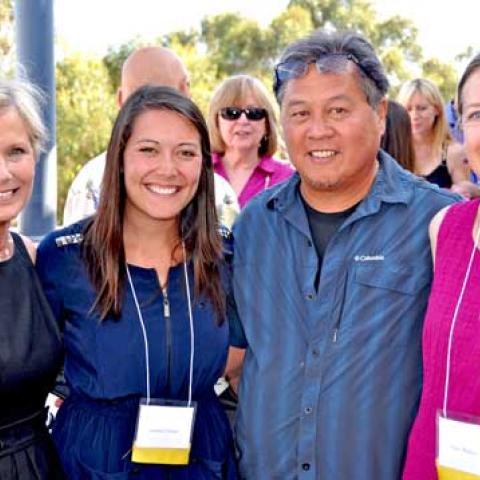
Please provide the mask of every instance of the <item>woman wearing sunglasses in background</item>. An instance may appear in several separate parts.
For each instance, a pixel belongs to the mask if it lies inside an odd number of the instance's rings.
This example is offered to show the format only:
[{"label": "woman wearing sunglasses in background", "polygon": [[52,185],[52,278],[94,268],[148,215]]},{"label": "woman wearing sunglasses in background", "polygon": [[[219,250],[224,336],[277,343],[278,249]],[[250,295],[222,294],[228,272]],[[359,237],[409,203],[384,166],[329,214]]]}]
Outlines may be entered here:
[{"label": "woman wearing sunglasses in background", "polygon": [[265,88],[259,80],[247,75],[237,75],[224,80],[214,92],[210,105],[208,121],[215,171],[229,181],[237,195],[241,209],[254,196],[265,189],[289,178],[294,173],[290,164],[271,158],[277,149],[278,138],[276,117],[272,103]]}]

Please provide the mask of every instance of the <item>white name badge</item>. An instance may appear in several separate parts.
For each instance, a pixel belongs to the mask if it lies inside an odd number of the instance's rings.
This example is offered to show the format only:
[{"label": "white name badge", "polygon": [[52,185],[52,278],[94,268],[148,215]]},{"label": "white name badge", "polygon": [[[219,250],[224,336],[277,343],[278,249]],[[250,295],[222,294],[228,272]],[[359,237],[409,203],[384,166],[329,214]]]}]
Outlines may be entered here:
[{"label": "white name badge", "polygon": [[472,480],[480,479],[480,424],[474,421],[467,421],[451,418],[447,418],[439,413],[437,425],[437,466],[438,476],[440,480]]},{"label": "white name badge", "polygon": [[145,399],[141,399],[139,409],[136,433],[132,449],[132,461],[137,463],[160,464],[183,465],[188,464],[192,437],[196,405],[192,402],[189,407],[186,402],[181,402],[153,399],[147,405]]}]

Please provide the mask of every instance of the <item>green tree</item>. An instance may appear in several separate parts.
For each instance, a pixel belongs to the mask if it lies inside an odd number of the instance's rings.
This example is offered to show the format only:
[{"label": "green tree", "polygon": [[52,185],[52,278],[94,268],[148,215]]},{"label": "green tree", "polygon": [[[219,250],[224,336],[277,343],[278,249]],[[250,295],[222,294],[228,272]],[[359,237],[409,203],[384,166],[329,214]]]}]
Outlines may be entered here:
[{"label": "green tree", "polygon": [[205,44],[209,60],[216,67],[219,78],[240,73],[249,73],[261,76],[265,71],[265,59],[270,57],[269,46],[267,39],[267,32],[259,26],[257,22],[249,19],[237,13],[226,13],[204,18],[201,24],[201,33],[200,40]]},{"label": "green tree", "polygon": [[61,217],[67,192],[72,181],[84,163],[101,152],[106,148],[111,131],[113,118],[117,110],[106,67],[101,60],[75,54],[66,58],[56,66],[56,77],[57,127],[58,177],[58,212]]},{"label": "green tree", "polygon": [[310,14],[305,8],[298,6],[292,6],[273,19],[269,27],[267,37],[269,40],[270,47],[268,50],[270,58],[275,60],[286,46],[295,40],[304,36],[313,30],[313,23]]},{"label": "green tree", "polygon": [[294,6],[303,7],[309,14],[314,28],[325,28],[339,30],[351,30],[360,32],[370,41],[375,48],[389,75],[391,82],[394,87],[409,78],[412,64],[419,62],[422,57],[422,50],[417,41],[418,30],[412,21],[397,15],[380,22],[372,3],[368,0],[291,0],[289,4],[290,8]]},{"label": "green tree", "polygon": [[456,70],[452,65],[443,63],[436,58],[432,58],[423,62],[422,67],[422,71],[423,77],[427,78],[433,82],[438,86],[445,101],[454,98],[457,84],[457,75]]}]

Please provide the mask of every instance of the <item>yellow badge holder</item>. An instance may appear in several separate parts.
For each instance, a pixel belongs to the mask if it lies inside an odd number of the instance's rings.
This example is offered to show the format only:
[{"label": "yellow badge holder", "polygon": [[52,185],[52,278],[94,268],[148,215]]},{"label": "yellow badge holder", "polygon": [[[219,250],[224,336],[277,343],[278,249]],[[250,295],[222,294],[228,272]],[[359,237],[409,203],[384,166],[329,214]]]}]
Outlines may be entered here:
[{"label": "yellow badge holder", "polygon": [[135,437],[132,450],[132,461],[137,463],[158,464],[185,465],[189,463],[190,449],[196,410],[196,402],[185,402],[157,399],[151,399],[148,404],[146,399],[142,399],[140,403]]}]

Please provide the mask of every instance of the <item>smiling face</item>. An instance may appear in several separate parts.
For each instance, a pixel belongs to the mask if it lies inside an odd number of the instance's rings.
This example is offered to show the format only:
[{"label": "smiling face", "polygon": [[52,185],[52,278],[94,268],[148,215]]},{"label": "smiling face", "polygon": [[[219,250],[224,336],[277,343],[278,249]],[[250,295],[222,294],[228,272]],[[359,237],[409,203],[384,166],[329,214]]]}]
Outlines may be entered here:
[{"label": "smiling face", "polygon": [[463,110],[462,117],[462,121],[466,153],[470,165],[476,174],[480,176],[480,68],[469,77],[464,86],[462,92]]},{"label": "smiling face", "polygon": [[31,194],[35,167],[35,155],[25,123],[14,108],[0,109],[0,224],[8,223],[18,215],[29,199]]},{"label": "smiling face", "polygon": [[432,134],[434,125],[439,113],[434,105],[428,101],[426,97],[419,92],[415,92],[406,104],[406,108],[410,116],[412,128],[412,133],[415,138],[422,137],[427,137]]},{"label": "smiling face", "polygon": [[327,192],[347,194],[351,188],[363,182],[368,188],[373,180],[376,169],[376,157],[384,127],[386,102],[382,101],[375,111],[368,103],[364,93],[359,84],[359,78],[352,65],[343,73],[326,73],[320,74],[314,66],[310,66],[306,75],[289,81],[286,85],[282,105],[281,119],[290,160],[299,172],[301,179],[301,192],[309,204],[318,193]]},{"label": "smiling face", "polygon": [[[258,151],[259,145],[262,138],[266,132],[266,119],[256,120],[249,120],[243,112],[237,120],[226,120],[218,113],[218,125],[221,136],[225,144],[225,153],[228,157],[228,151],[233,150],[245,152],[245,154],[254,151]],[[225,107],[229,107],[233,106],[241,108],[254,107],[261,107],[252,94],[248,94],[243,100],[235,105],[225,105]]]},{"label": "smiling face", "polygon": [[133,221],[162,221],[177,224],[182,211],[196,194],[202,166],[202,153],[199,133],[189,121],[177,113],[164,110],[149,110],[139,115],[135,121],[132,133],[127,143],[124,154],[124,177],[126,192],[125,219]]}]

